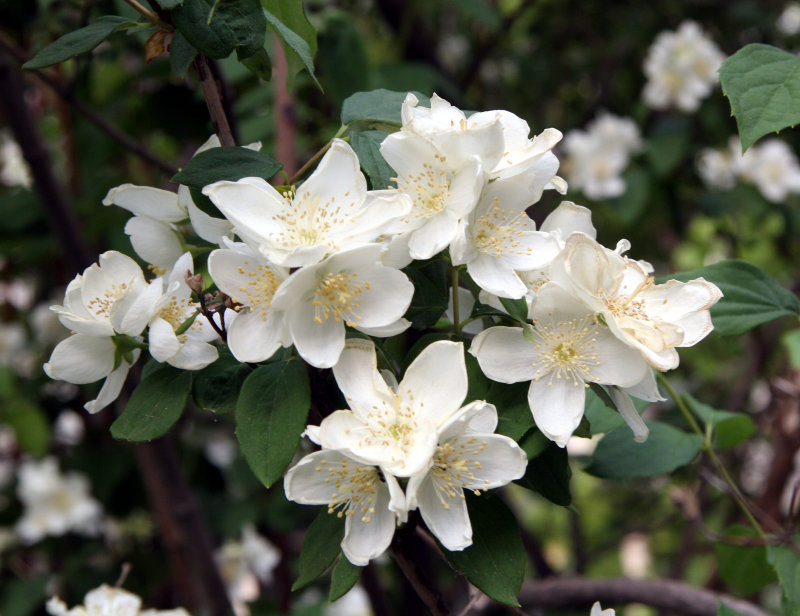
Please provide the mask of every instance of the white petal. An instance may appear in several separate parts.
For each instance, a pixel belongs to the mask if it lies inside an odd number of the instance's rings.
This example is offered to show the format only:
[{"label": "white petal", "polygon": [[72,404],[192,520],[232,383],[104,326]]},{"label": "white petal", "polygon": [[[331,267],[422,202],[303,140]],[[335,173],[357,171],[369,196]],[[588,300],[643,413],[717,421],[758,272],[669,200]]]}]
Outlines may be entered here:
[{"label": "white petal", "polygon": [[[98,393],[97,398],[84,404],[84,408],[90,413],[95,413],[103,409],[117,399],[127,377],[131,365],[123,360],[118,368],[112,371],[106,378],[103,385]],[[137,348],[133,353],[133,358],[134,364],[138,357],[140,352]]]},{"label": "white petal", "polygon": [[495,431],[498,421],[498,414],[495,406],[483,400],[477,400],[466,405],[460,409],[439,427],[439,442],[444,442],[460,434],[490,434]]},{"label": "white petal", "polygon": [[206,342],[190,338],[181,345],[177,352],[168,360],[169,364],[177,368],[185,370],[199,370],[209,365],[218,359],[218,352],[216,347]]},{"label": "white petal", "polygon": [[115,352],[115,347],[110,337],[99,337],[80,333],[73,335],[59,343],[54,349],[48,363],[44,364],[43,369],[50,378],[78,384],[91,383],[109,375],[113,369]]},{"label": "white petal", "polygon": [[587,208],[576,204],[570,201],[564,201],[549,215],[545,219],[540,228],[541,231],[550,233],[558,232],[562,240],[566,240],[573,232],[580,232],[585,234],[592,239],[596,239],[596,231],[591,220],[591,211]]},{"label": "white petal", "polygon": [[137,216],[128,220],[124,229],[125,233],[130,236],[131,243],[136,253],[144,260],[160,269],[169,270],[183,251],[177,235],[169,225],[154,219],[143,216]]},{"label": "white petal", "polygon": [[306,362],[317,368],[329,368],[336,364],[344,348],[345,340],[345,332],[344,323],[335,321],[332,317],[319,323],[314,320],[315,316],[314,307],[308,302],[299,304],[293,313],[285,313],[291,338],[298,352]]},{"label": "white petal", "polygon": [[649,429],[637,411],[629,395],[624,391],[615,386],[612,386],[607,389],[616,407],[634,434],[634,440],[641,443],[647,440],[649,433]]},{"label": "white petal", "polygon": [[150,353],[153,358],[160,362],[165,362],[175,355],[179,350],[181,345],[172,326],[168,322],[158,316],[150,322],[149,331],[148,344]]},{"label": "white petal", "polygon": [[409,254],[415,259],[428,259],[447,247],[454,238],[459,228],[458,220],[450,211],[445,210],[429,219],[423,226],[412,232],[409,242]]},{"label": "white petal", "polygon": [[403,318],[401,318],[396,321],[385,326],[367,327],[356,325],[355,329],[373,337],[389,337],[397,335],[407,330],[411,326],[411,322]]},{"label": "white petal", "polygon": [[349,339],[337,363],[333,368],[333,373],[338,385],[350,407],[361,420],[366,421],[373,410],[373,406],[394,405],[393,394],[378,371],[376,353],[374,345],[371,341],[360,339]]},{"label": "white petal", "polygon": [[168,222],[179,222],[187,217],[187,213],[178,203],[178,199],[175,193],[147,186],[137,186],[130,184],[124,184],[109,191],[103,201],[106,206],[114,204],[127,210],[138,216],[146,216],[156,220]]},{"label": "white petal", "polygon": [[521,328],[496,326],[483,331],[474,338],[469,352],[477,358],[482,371],[491,379],[503,383],[514,383],[532,380],[536,375],[536,369],[533,364],[536,359],[534,345],[525,339]]},{"label": "white petal", "polygon": [[476,457],[480,463],[480,467],[470,466],[471,473],[469,482],[463,484],[465,488],[473,490],[486,490],[499,487],[522,477],[525,472],[528,460],[526,454],[515,441],[505,436],[494,434],[482,434],[475,436],[470,433],[447,440],[455,448],[462,446],[468,449],[480,446],[480,452]]},{"label": "white petal", "polygon": [[389,491],[385,484],[380,484],[377,490],[375,508],[367,523],[358,513],[347,517],[345,524],[345,536],[341,544],[342,551],[347,559],[356,566],[365,566],[373,559],[384,553],[391,543],[394,534],[396,523],[396,516],[390,509],[390,500]]},{"label": "white petal", "polygon": [[244,178],[236,182],[222,181],[206,186],[203,191],[234,226],[241,229],[248,235],[257,237],[261,241],[266,241],[275,234],[279,234],[284,231],[286,225],[275,218],[287,207],[285,199],[270,185],[259,178]]},{"label": "white petal", "polygon": [[481,288],[499,297],[517,299],[523,297],[528,290],[526,286],[512,268],[498,258],[479,252],[475,259],[467,264],[468,273]]},{"label": "white petal", "polygon": [[445,548],[451,551],[460,551],[472,544],[472,530],[467,508],[461,489],[456,487],[457,494],[453,496],[440,496],[432,473],[427,473],[422,480],[415,481],[414,477],[408,482],[407,497],[409,504],[413,500],[427,526]]},{"label": "white petal", "polygon": [[574,384],[572,380],[551,379],[546,374],[541,380],[531,382],[528,394],[528,401],[537,427],[546,437],[555,442],[561,447],[565,447],[568,440],[580,423],[583,416],[585,403],[585,387],[583,383]]},{"label": "white petal", "polygon": [[[409,401],[418,410],[419,416],[440,425],[459,409],[467,393],[468,381],[462,343],[442,340],[430,344],[418,355],[407,369],[399,386],[398,395]],[[434,380],[430,375],[437,375]]]},{"label": "white petal", "polygon": [[270,358],[280,347],[282,343],[283,323],[283,313],[272,310],[266,318],[257,312],[239,313],[227,328],[227,343],[233,355],[238,361],[257,363]]},{"label": "white petal", "polygon": [[[296,189],[296,200],[303,199],[303,195],[308,195],[308,198],[318,199],[320,203],[335,203],[346,211],[359,209],[363,202],[367,191],[366,180],[361,172],[358,157],[349,145],[340,139],[333,139],[330,147],[311,176]],[[352,203],[352,207],[347,206]]]}]

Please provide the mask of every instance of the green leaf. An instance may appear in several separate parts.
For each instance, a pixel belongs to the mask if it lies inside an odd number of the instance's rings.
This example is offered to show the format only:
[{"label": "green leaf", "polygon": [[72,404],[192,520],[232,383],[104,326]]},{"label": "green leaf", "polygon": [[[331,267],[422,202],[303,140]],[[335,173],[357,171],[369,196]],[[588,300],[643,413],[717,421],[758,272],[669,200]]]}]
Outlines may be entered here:
[{"label": "green leaf", "polygon": [[[262,0],[262,6],[289,28],[303,39],[307,45],[312,58],[317,56],[318,46],[316,29],[310,22],[307,17],[301,0]],[[305,68],[305,62],[283,39],[281,42],[284,49],[288,67],[287,86],[291,91],[296,74]]]},{"label": "green leaf", "polygon": [[246,364],[239,363],[232,355],[222,355],[213,363],[196,373],[193,385],[193,397],[198,407],[220,414],[226,414],[234,411],[239,393],[245,380],[252,373],[252,368]]},{"label": "green leaf", "polygon": [[[408,92],[400,92],[383,89],[377,89],[371,91],[354,93],[343,102],[341,117],[342,124],[351,124],[357,122],[366,122],[380,125],[384,124],[401,126],[401,111],[402,105]],[[430,98],[415,91],[414,93],[419,100],[419,106],[430,106]]]},{"label": "green leaf", "polygon": [[176,30],[173,34],[172,41],[169,48],[169,59],[171,72],[178,77],[184,77],[197,54],[197,50],[192,46],[180,32]]},{"label": "green leaf", "polygon": [[514,300],[506,298],[499,298],[503,306],[510,316],[522,324],[527,324],[528,308],[527,301],[523,298]]},{"label": "green leaf", "polygon": [[670,114],[659,119],[650,135],[648,135],[646,153],[648,164],[657,176],[664,178],[670,176],[681,162],[686,157],[691,140],[693,128],[691,121],[687,117]]},{"label": "green leaf", "polygon": [[688,394],[682,394],[682,398],[691,411],[697,415],[706,425],[711,427],[713,431],[713,445],[718,448],[727,448],[735,446],[751,437],[757,429],[753,421],[749,416],[744,414],[718,410],[697,400]]},{"label": "green leaf", "polygon": [[494,496],[487,498],[474,496],[468,492],[466,496],[473,533],[473,545],[459,552],[444,551],[446,558],[455,569],[465,575],[470,582],[491,598],[501,603],[518,606],[517,598],[524,577],[526,557],[519,533],[517,520],[501,500]]},{"label": "green leaf", "polygon": [[9,399],[4,399],[0,405],[0,420],[12,428],[17,442],[21,450],[27,452],[37,458],[44,456],[48,450],[50,439],[50,426],[47,417],[41,408],[31,400],[18,396],[14,396]]},{"label": "green leaf", "polygon": [[290,50],[289,56],[293,55],[297,57],[309,74],[314,83],[322,90],[322,88],[315,74],[314,68],[313,53],[311,47],[307,41],[291,28],[280,20],[274,13],[266,9],[263,9],[264,16],[269,26],[279,37],[284,45],[284,49]]},{"label": "green leaf", "polygon": [[389,188],[395,175],[394,171],[385,160],[380,152],[380,144],[390,134],[383,131],[371,130],[352,133],[350,137],[350,145],[356,153],[360,163],[370,180],[371,188],[377,190]]},{"label": "green leaf", "polygon": [[54,65],[75,56],[92,50],[107,38],[115,32],[124,30],[141,25],[135,21],[119,16],[107,15],[99,18],[89,25],[64,35],[43,49],[30,60],[23,64],[23,68],[30,69],[38,69]]},{"label": "green leaf", "polygon": [[800,121],[800,58],[789,52],[765,44],[749,44],[724,61],[719,72],[723,91],[730,101],[732,113],[736,118],[743,149],[749,148],[756,140],[770,132],[777,132]]},{"label": "green leaf", "polygon": [[718,609],[716,616],[744,616],[746,615],[732,608],[725,603],[721,601],[719,604]]},{"label": "green leaf", "polygon": [[244,58],[238,57],[239,61],[252,72],[265,81],[270,81],[272,73],[272,65],[270,57],[264,47],[252,55]]},{"label": "green leaf", "polygon": [[344,536],[344,518],[327,512],[327,508],[323,508],[308,528],[303,540],[299,561],[299,576],[292,586],[291,591],[300,590],[316,579],[328,569],[341,552],[340,544]]},{"label": "green leaf", "polygon": [[259,177],[267,180],[273,176],[282,168],[282,164],[268,156],[257,151],[242,147],[219,147],[210,149],[200,153],[192,158],[183,169],[173,176],[172,181],[199,190],[205,186],[215,182],[224,180],[235,181],[245,177]]},{"label": "green leaf", "polygon": [[362,568],[351,563],[342,555],[335,566],[332,572],[331,583],[329,595],[329,602],[336,601],[346,594],[357,582],[361,574]]},{"label": "green leaf", "polygon": [[47,586],[50,580],[50,576],[38,576],[25,579],[5,579],[0,597],[0,612],[5,616],[26,616],[37,613],[50,595]]},{"label": "green leaf", "polygon": [[707,267],[689,272],[683,272],[674,276],[676,280],[686,281],[701,277],[717,285],[724,295],[715,306],[711,307],[711,315],[715,330],[721,335],[739,335],[761,324],[786,316],[798,316],[800,312],[800,305],[795,295],[782,287],[758,267],[741,260],[725,260]]},{"label": "green leaf", "polygon": [[235,50],[240,51],[241,57],[250,57],[263,47],[266,33],[266,21],[259,0],[228,0],[218,3],[210,23],[207,23],[215,0],[190,0],[174,8],[171,13],[173,21],[180,32],[192,46],[212,58],[219,59],[225,58]]},{"label": "green leaf", "polygon": [[496,432],[519,441],[534,425],[532,414],[528,404],[527,395],[529,383],[503,384],[491,380],[485,399],[496,406],[498,413],[498,424]]},{"label": "green leaf", "polygon": [[244,456],[256,476],[268,487],[281,477],[284,470],[291,461],[306,425],[306,420],[310,405],[310,389],[305,365],[296,358],[260,366],[250,374],[244,382],[236,406],[236,434]]},{"label": "green leaf", "polygon": [[611,206],[623,224],[631,224],[643,214],[651,200],[650,192],[651,184],[650,174],[644,169],[637,165],[632,165],[622,174],[625,182],[625,191],[621,196],[608,200]]},{"label": "green leaf", "polygon": [[609,432],[626,424],[625,421],[619,412],[616,409],[609,407],[592,389],[586,390],[586,397],[584,415],[589,421],[591,433],[594,434]]},{"label": "green leaf", "polygon": [[516,481],[519,485],[537,492],[555,504],[567,507],[572,503],[569,482],[570,484],[571,473],[566,448],[562,448],[554,443],[550,442],[547,448],[539,455],[529,461],[525,475],[520,479]]},{"label": "green leaf", "polygon": [[[518,442],[519,446],[524,450],[529,460],[533,460],[550,447],[551,441],[536,428],[531,428]],[[568,489],[568,478],[567,480],[567,491]]]},{"label": "green leaf", "polygon": [[[754,593],[776,579],[776,574],[767,561],[766,546],[750,546],[734,545],[722,542],[716,542],[714,546],[719,576],[739,595],[746,596]],[[756,537],[755,532],[747,526],[735,525],[726,530],[725,535],[729,537]]]},{"label": "green leaf", "polygon": [[448,266],[442,259],[433,259],[428,261],[416,261],[402,270],[409,278],[414,286],[414,294],[405,317],[412,322],[412,326],[417,329],[427,329],[436,323],[447,308],[449,298],[448,275]]},{"label": "green leaf", "polygon": [[185,0],[156,0],[160,7],[165,10],[170,10],[182,4]]},{"label": "green leaf", "polygon": [[192,383],[192,375],[190,371],[180,370],[167,364],[159,364],[143,378],[132,394],[122,414],[115,420],[110,429],[112,437],[136,442],[147,441],[163,436],[177,421],[183,412]]},{"label": "green leaf", "polygon": [[590,466],[585,469],[587,473],[606,478],[622,478],[645,477],[668,473],[692,461],[703,446],[703,436],[685,433],[667,424],[653,421],[648,424],[650,432],[647,441],[640,443],[635,442],[631,433],[625,430],[616,430],[605,435],[600,441],[595,451]]},{"label": "green leaf", "polygon": [[767,559],[776,571],[783,598],[783,610],[788,615],[800,614],[800,561],[792,548],[787,545],[767,546]]}]

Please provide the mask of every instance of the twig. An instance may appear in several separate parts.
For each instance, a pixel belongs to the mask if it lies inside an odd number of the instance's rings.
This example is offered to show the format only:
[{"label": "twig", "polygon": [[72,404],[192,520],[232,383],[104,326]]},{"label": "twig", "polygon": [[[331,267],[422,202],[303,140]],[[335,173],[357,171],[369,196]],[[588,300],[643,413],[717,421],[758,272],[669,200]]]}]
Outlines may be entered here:
[{"label": "twig", "polygon": [[293,185],[305,174],[307,170],[323,156],[331,146],[332,142],[330,140],[308,160],[291,178],[288,182],[289,185]]},{"label": "twig", "polygon": [[283,172],[288,176],[293,177],[297,170],[297,165],[295,148],[296,144],[294,104],[294,99],[287,89],[288,66],[282,45],[276,36],[274,43],[273,66],[274,113],[275,123],[275,152],[278,160],[284,164]]},{"label": "twig", "polygon": [[195,57],[194,64],[200,80],[202,89],[212,121],[215,133],[218,135],[221,145],[227,147],[232,147],[236,145],[221,98],[220,92],[211,72],[208,59],[204,54],[199,54]]},{"label": "twig", "polygon": [[[166,174],[171,176],[178,172],[177,168],[161,159],[142,146],[139,142],[122,131],[97,114],[93,109],[75,97],[72,91],[53,73],[35,69],[27,69],[28,73],[32,74],[55,92],[94,125],[125,148]],[[26,54],[0,31],[0,48],[13,57],[20,65],[27,61]]]},{"label": "twig", "polygon": [[745,616],[769,616],[769,614],[754,604],[719,593],[696,589],[683,583],[671,580],[641,580],[622,578],[617,579],[551,578],[539,582],[525,583],[520,594],[520,603],[526,608],[579,608],[588,610],[595,601],[600,601],[605,606],[611,607],[617,604],[640,603],[671,612],[675,612],[691,616],[716,616],[720,601]]},{"label": "twig", "polygon": [[[405,552],[407,548],[402,533],[397,533],[391,547],[391,552],[400,569],[418,596],[426,606],[433,616],[449,616],[449,611],[443,606],[441,595],[436,591],[424,580],[420,574],[416,564],[407,556]],[[408,526],[404,530],[408,531]]]},{"label": "twig", "polygon": [[156,14],[145,7],[136,0],[124,0],[126,3],[152,23],[160,28],[170,32],[174,30],[172,26],[161,20]]}]

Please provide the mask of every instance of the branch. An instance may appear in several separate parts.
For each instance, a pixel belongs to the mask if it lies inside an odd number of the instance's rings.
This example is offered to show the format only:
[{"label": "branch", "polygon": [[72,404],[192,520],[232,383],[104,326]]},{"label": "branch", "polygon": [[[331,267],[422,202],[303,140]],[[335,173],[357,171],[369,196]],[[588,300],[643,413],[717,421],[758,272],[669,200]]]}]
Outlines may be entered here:
[{"label": "branch", "polygon": [[227,147],[231,147],[236,145],[224,107],[216,80],[213,77],[208,58],[203,54],[198,54],[194,60],[194,64],[200,80],[202,89],[212,121],[215,133],[218,135],[221,145]]},{"label": "branch", "polygon": [[403,531],[396,534],[391,547],[392,554],[400,569],[414,590],[433,616],[449,616],[450,612],[443,604],[441,594],[430,585],[425,575],[421,573],[417,564],[417,560],[414,556],[411,543],[416,539],[412,525],[406,526]]},{"label": "branch", "polygon": [[[121,145],[142,159],[170,176],[178,172],[177,168],[161,159],[142,146],[139,142],[116,127],[100,116],[90,107],[77,98],[66,84],[53,73],[29,68],[29,73],[34,75],[99,129]],[[11,55],[20,66],[27,60],[26,54],[7,38],[4,34],[0,33],[0,49]]]},{"label": "branch", "polygon": [[696,589],[684,583],[671,580],[639,580],[622,578],[601,580],[581,578],[551,578],[542,581],[524,584],[520,596],[520,602],[528,612],[532,608],[578,608],[588,610],[595,601],[600,601],[606,608],[617,604],[640,603],[669,612],[675,612],[689,616],[716,616],[721,601],[744,616],[771,616],[754,604],[719,593]]}]

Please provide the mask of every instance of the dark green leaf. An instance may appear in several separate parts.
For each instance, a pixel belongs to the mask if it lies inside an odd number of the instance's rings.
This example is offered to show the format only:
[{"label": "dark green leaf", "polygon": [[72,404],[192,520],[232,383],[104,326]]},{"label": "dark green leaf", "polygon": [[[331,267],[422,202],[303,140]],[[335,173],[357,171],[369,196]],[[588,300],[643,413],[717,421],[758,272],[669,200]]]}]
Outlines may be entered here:
[{"label": "dark green leaf", "polygon": [[701,418],[704,424],[713,428],[713,444],[718,448],[727,448],[735,446],[751,437],[757,429],[753,421],[748,415],[719,410],[700,402],[688,394],[682,394],[682,398],[691,411]]},{"label": "dark green leaf", "polygon": [[[525,452],[529,460],[536,458],[541,455],[544,451],[550,447],[551,441],[536,428],[532,428],[519,440],[518,444]],[[568,480],[567,482],[567,490],[568,488]]]},{"label": "dark green leaf", "polygon": [[350,145],[356,153],[360,163],[369,178],[372,189],[379,190],[389,188],[395,175],[393,170],[384,159],[380,152],[380,145],[389,133],[381,131],[370,130],[368,131],[352,133],[350,137]]},{"label": "dark green leaf", "polygon": [[694,271],[681,273],[674,276],[676,280],[686,281],[701,277],[717,285],[724,295],[716,305],[710,309],[715,331],[723,335],[739,335],[758,325],[786,316],[798,316],[800,312],[800,305],[795,295],[779,285],[769,276],[756,266],[741,260],[727,260]]},{"label": "dark green leaf", "polygon": [[184,77],[197,54],[197,50],[192,46],[180,32],[176,30],[173,34],[172,41],[169,48],[169,57],[171,72],[178,77]]},{"label": "dark green leaf", "polygon": [[[408,92],[399,92],[382,89],[378,89],[367,92],[358,92],[352,95],[343,102],[341,120],[343,124],[350,124],[356,122],[365,122],[378,124],[401,125],[401,108]],[[415,91],[414,95],[419,99],[419,106],[430,106],[430,99],[426,96]]]},{"label": "dark green leaf", "polygon": [[140,25],[136,22],[120,16],[107,15],[99,18],[89,25],[64,35],[43,49],[22,66],[27,69],[38,69],[54,65],[75,56],[92,50],[114,32],[125,30]]},{"label": "dark green leaf", "polygon": [[529,461],[525,475],[516,482],[523,486],[537,492],[555,504],[567,507],[572,503],[569,484],[571,476],[571,471],[566,450],[551,442],[543,452]]},{"label": "dark green leaf", "polygon": [[689,118],[672,114],[659,119],[647,140],[647,148],[646,153],[649,165],[656,175],[663,178],[673,173],[676,168],[686,156],[691,139],[693,128]]},{"label": "dark green leaf", "polygon": [[622,176],[625,183],[625,192],[620,196],[609,200],[611,206],[621,221],[626,224],[631,224],[643,214],[650,202],[650,196],[651,178],[649,173],[641,167],[636,165],[631,165]]},{"label": "dark green leaf", "polygon": [[[714,546],[719,576],[739,595],[746,596],[754,593],[776,579],[775,572],[767,561],[766,546],[745,546],[728,544],[723,542],[717,542]],[[755,533],[748,527],[737,525],[726,530],[725,535],[729,537],[756,537]]]},{"label": "dark green leaf", "polygon": [[[301,37],[306,42],[312,59],[317,55],[317,33],[315,28],[308,20],[301,0],[262,0],[262,5],[290,29]],[[287,85],[291,91],[292,87],[294,76],[305,67],[305,63],[300,57],[286,42],[282,41],[288,65]]]},{"label": "dark green leaf", "polygon": [[221,355],[218,360],[196,373],[193,385],[193,397],[198,407],[220,414],[225,414],[235,411],[236,402],[243,383],[252,371],[251,367],[238,361],[230,355]]},{"label": "dark green leaf", "polygon": [[516,320],[524,324],[527,323],[528,309],[527,301],[523,298],[514,300],[506,298],[499,298],[503,306],[510,316]]},{"label": "dark green leaf", "polygon": [[475,357],[466,352],[464,355],[468,378],[468,391],[465,399],[465,403],[475,400],[487,400],[488,392],[492,382],[484,375]]},{"label": "dark green leaf", "polygon": [[598,444],[590,465],[584,470],[599,477],[620,478],[647,477],[671,472],[677,468],[691,462],[703,446],[703,436],[683,432],[667,424],[652,421],[648,425],[650,432],[647,441],[640,443],[634,442],[632,433],[625,430],[616,430],[605,435]]},{"label": "dark green leaf", "polygon": [[357,582],[361,574],[362,568],[351,563],[342,555],[335,566],[332,572],[331,583],[329,595],[329,601],[332,602],[337,600],[346,594]]},{"label": "dark green leaf", "polygon": [[257,151],[242,147],[217,147],[202,152],[192,158],[182,170],[173,177],[172,181],[199,190],[205,186],[215,182],[224,180],[235,181],[245,177],[259,177],[267,180],[281,169],[283,165],[270,157]]},{"label": "dark green leaf", "polygon": [[765,44],[749,44],[724,61],[719,72],[723,91],[730,101],[732,113],[736,118],[743,149],[749,148],[756,140],[770,132],[777,132],[800,121],[800,59],[792,53]]},{"label": "dark green leaf", "polygon": [[503,311],[489,305],[480,303],[478,300],[474,304],[470,317],[499,317],[505,319],[509,319],[510,315]]},{"label": "dark green leaf", "polygon": [[132,394],[123,412],[114,422],[111,427],[111,433],[114,438],[137,442],[153,440],[162,436],[175,424],[183,412],[192,383],[192,375],[190,371],[180,370],[167,364],[159,364],[143,378]]},{"label": "dark green leaf", "polygon": [[584,415],[589,421],[592,434],[608,432],[625,425],[625,421],[616,409],[607,405],[605,401],[600,398],[594,390],[590,389],[586,391],[586,398]]},{"label": "dark green leaf", "polygon": [[0,612],[5,616],[26,616],[38,612],[51,593],[47,589],[50,576],[38,576],[25,579],[16,578],[4,581],[0,602]]},{"label": "dark green leaf", "polygon": [[241,57],[250,57],[263,47],[266,33],[266,20],[259,0],[228,0],[218,3],[210,23],[207,23],[215,0],[190,0],[173,9],[171,14],[176,27],[191,45],[211,58],[220,59],[227,57],[236,49],[241,51]]},{"label": "dark green leaf", "polygon": [[344,517],[340,518],[335,514],[329,514],[326,508],[323,508],[309,527],[304,536],[299,561],[299,576],[292,586],[292,592],[301,589],[322,575],[332,564],[341,551],[340,545],[344,535]]},{"label": "dark green leaf", "polygon": [[511,384],[505,384],[491,381],[485,399],[496,406],[498,413],[498,425],[496,432],[516,440],[521,439],[534,425],[532,414],[528,405],[527,394],[529,387],[528,382]]},{"label": "dark green leaf", "polygon": [[321,90],[322,88],[315,75],[314,67],[313,54],[308,42],[296,32],[284,23],[273,13],[264,8],[263,13],[269,26],[279,37],[282,41],[291,51],[300,60],[314,82]]},{"label": "dark green leaf", "polygon": [[776,571],[783,598],[783,608],[786,615],[793,615],[800,613],[800,560],[790,545],[767,546],[767,559]]},{"label": "dark green leaf", "polygon": [[256,476],[268,487],[281,477],[284,470],[291,461],[306,425],[306,419],[310,405],[310,392],[307,372],[303,363],[295,358],[260,366],[252,372],[244,382],[236,406],[236,434],[244,456]]},{"label": "dark green leaf", "polygon": [[414,285],[415,291],[410,305],[405,317],[411,321],[414,328],[419,329],[427,329],[436,323],[447,308],[449,298],[448,275],[448,266],[441,258],[427,261],[416,261],[403,270]]},{"label": "dark green leaf", "polygon": [[262,48],[252,55],[244,58],[240,57],[238,58],[240,62],[252,72],[265,81],[270,81],[272,73],[272,63],[266,49]]},{"label": "dark green leaf", "polygon": [[524,577],[526,557],[519,533],[517,521],[507,507],[496,497],[475,497],[468,493],[466,496],[473,533],[473,545],[460,552],[444,551],[445,555],[450,564],[458,571],[464,574],[470,582],[491,598],[501,603],[518,606],[517,598]]},{"label": "dark green leaf", "polygon": [[184,0],[156,0],[161,8],[165,10],[170,10],[182,4]]}]

